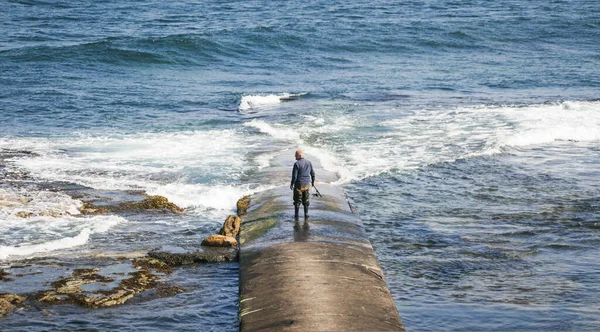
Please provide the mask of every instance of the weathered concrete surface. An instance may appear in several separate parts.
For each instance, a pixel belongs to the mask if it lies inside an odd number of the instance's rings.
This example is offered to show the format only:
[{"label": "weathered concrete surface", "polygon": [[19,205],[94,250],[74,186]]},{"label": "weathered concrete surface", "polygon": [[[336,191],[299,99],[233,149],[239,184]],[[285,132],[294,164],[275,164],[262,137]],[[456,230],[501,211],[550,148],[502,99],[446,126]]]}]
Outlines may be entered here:
[{"label": "weathered concrete surface", "polygon": [[[404,328],[372,248],[356,215],[352,213],[343,192],[337,187],[317,182],[317,186],[323,198],[311,197],[310,216],[307,224],[302,217],[297,223],[293,218],[292,191],[286,186],[253,195],[247,215],[243,217],[240,236],[240,331],[279,331],[283,330],[320,331],[385,330],[400,331]],[[324,179],[324,171],[317,169],[317,179]],[[290,172],[293,159],[291,151],[289,168]]]}]

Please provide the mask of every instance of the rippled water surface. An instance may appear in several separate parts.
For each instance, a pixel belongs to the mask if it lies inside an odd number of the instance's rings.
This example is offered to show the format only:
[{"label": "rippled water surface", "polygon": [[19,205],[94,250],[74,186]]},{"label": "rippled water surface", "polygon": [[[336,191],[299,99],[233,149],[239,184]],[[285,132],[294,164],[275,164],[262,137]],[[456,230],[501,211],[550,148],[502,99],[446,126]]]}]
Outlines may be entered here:
[{"label": "rippled water surface", "polygon": [[[371,2],[292,1],[280,3],[261,1],[172,2],[144,1],[22,1],[0,2],[0,266],[7,267],[21,259],[51,257],[86,260],[87,255],[109,252],[133,252],[166,245],[194,245],[217,229],[240,196],[287,184],[288,178],[258,176],[281,150],[301,148],[339,178],[333,183],[348,191],[359,211],[405,325],[409,331],[549,331],[595,331],[600,329],[598,244],[600,240],[600,127],[599,76],[600,4],[596,1],[446,1]],[[168,281],[187,290],[165,298],[142,298],[122,306],[97,311],[71,306],[25,307],[0,320],[1,330],[115,329],[120,330],[237,330],[237,264],[205,264],[177,270]],[[127,213],[92,216],[76,215],[82,201],[73,192],[80,187],[89,195],[107,195],[117,201],[139,192],[164,196],[186,210],[184,215]],[[14,282],[0,282],[0,292],[17,292]]]}]

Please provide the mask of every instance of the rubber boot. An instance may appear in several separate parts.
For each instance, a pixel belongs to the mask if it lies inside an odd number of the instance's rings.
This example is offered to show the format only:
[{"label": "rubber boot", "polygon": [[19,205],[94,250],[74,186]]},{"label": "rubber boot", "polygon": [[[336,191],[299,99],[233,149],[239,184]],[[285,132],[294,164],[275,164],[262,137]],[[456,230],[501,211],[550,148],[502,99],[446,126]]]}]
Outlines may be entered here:
[{"label": "rubber boot", "polygon": [[304,205],[304,216],[305,220],[309,218],[308,211],[308,205]]},{"label": "rubber boot", "polygon": [[295,205],[294,208],[295,206],[295,219],[297,220],[299,217],[299,205]]}]

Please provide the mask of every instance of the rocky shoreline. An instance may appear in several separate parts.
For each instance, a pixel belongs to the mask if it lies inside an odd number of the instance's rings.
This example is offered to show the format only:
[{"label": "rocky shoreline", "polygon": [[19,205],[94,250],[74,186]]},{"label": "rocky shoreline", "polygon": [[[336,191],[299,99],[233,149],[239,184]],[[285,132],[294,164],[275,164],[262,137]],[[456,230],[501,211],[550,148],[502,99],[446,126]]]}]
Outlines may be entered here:
[{"label": "rocky shoreline", "polygon": [[[238,260],[237,234],[229,236],[217,234],[227,239],[231,238],[235,242],[224,242],[227,245],[210,243],[210,238],[216,235],[209,236],[209,241],[203,241],[203,247],[199,249],[171,248],[151,250],[141,257],[102,257],[102,255],[89,259],[82,259],[81,263],[73,262],[65,264],[55,260],[48,261],[44,258],[21,261],[12,261],[10,267],[0,269],[0,283],[19,283],[17,279],[38,274],[44,274],[51,270],[61,269],[67,275],[51,281],[39,278],[41,290],[23,294],[0,293],[0,317],[8,314],[17,308],[25,306],[32,306],[36,302],[49,305],[74,304],[91,309],[95,309],[124,304],[142,292],[152,291],[152,298],[170,296],[186,291],[183,288],[165,281],[166,277],[173,272],[174,268],[195,264],[232,262]],[[44,285],[49,283],[51,288],[45,289]],[[8,272],[15,269],[17,273]],[[225,222],[224,229],[229,224]]]},{"label": "rocky shoreline", "polygon": [[[143,294],[145,299],[170,296],[185,292],[185,288],[169,283],[168,276],[178,267],[206,263],[216,263],[238,261],[238,237],[241,220],[239,216],[244,214],[250,197],[243,197],[238,203],[238,216],[229,216],[217,233],[198,241],[202,245],[176,247],[166,246],[140,253],[95,254],[70,257],[44,257],[21,260],[12,260],[0,265],[0,317],[8,315],[13,311],[33,306],[73,304],[90,309],[96,309],[122,305]],[[38,181],[26,174],[7,167],[11,158],[36,158],[36,153],[3,149],[0,153],[0,188],[7,189],[12,195],[0,195],[0,208],[10,209],[16,218],[75,216],[74,217],[106,214],[127,215],[132,213],[185,215],[185,210],[161,196],[151,196],[142,191],[102,191],[71,183]],[[44,190],[57,195],[67,195],[82,202],[77,212],[48,209],[43,211],[28,211],[27,206],[32,200],[22,188]]]}]

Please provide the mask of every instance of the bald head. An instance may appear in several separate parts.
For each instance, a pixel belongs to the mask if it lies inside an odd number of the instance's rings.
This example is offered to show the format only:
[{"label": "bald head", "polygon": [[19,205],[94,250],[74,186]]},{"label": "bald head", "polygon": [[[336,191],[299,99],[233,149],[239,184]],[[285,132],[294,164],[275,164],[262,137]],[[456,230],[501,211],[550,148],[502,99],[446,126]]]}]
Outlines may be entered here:
[{"label": "bald head", "polygon": [[296,150],[295,155],[296,160],[298,160],[304,157],[304,154],[302,150]]}]

